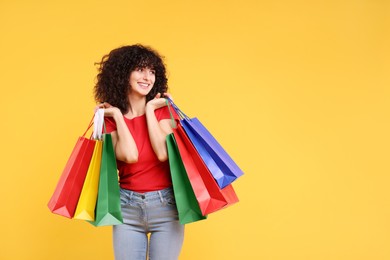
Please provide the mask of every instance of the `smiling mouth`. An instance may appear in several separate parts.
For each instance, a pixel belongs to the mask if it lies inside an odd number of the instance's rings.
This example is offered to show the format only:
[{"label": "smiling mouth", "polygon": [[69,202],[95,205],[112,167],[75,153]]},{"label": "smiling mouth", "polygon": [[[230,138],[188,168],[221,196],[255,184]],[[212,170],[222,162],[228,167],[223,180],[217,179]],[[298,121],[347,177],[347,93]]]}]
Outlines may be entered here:
[{"label": "smiling mouth", "polygon": [[142,88],[148,88],[150,84],[146,83],[142,83],[138,82],[138,85]]}]

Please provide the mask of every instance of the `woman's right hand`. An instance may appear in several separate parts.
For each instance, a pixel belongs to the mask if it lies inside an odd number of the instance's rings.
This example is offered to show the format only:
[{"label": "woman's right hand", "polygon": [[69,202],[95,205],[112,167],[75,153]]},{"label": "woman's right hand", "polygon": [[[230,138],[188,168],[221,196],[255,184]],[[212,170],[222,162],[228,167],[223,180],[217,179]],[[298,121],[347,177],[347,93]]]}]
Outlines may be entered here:
[{"label": "woman's right hand", "polygon": [[113,117],[113,118],[118,115],[121,115],[121,110],[120,112],[119,108],[115,107],[110,104],[106,102],[105,102],[98,104],[95,108],[95,112],[99,109],[103,108],[104,110],[104,115],[107,117]]}]

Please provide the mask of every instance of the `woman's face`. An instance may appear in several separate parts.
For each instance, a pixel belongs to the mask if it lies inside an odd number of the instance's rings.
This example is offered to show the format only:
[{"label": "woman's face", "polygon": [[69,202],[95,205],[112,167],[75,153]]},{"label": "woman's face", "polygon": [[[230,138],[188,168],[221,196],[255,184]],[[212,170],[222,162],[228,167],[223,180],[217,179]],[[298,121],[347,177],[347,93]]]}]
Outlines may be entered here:
[{"label": "woman's face", "polygon": [[132,95],[133,94],[138,94],[144,96],[145,96],[149,93],[153,86],[155,81],[155,72],[153,69],[147,68],[138,68],[131,72],[129,80]]}]

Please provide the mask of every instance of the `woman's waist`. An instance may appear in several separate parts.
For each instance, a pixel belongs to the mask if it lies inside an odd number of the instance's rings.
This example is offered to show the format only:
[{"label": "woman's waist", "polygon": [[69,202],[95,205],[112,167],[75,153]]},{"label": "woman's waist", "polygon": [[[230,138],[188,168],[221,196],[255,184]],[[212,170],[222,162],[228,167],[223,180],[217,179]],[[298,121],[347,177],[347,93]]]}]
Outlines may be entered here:
[{"label": "woman's waist", "polygon": [[129,189],[121,188],[121,192],[122,194],[130,199],[149,200],[161,199],[166,197],[169,196],[173,196],[173,190],[172,186],[166,188],[158,190],[142,192],[130,190]]}]

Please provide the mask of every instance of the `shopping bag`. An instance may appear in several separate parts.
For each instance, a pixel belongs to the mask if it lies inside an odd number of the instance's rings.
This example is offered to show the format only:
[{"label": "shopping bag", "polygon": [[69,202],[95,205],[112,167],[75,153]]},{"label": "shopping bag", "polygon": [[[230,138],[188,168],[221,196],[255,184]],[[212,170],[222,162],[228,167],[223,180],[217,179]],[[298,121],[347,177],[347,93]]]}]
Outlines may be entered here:
[{"label": "shopping bag", "polygon": [[186,224],[204,219],[207,217],[203,216],[191,185],[189,180],[179,153],[175,139],[173,134],[169,134],[166,138],[168,153],[169,162],[174,193],[178,212],[179,216],[179,220],[181,224]]},{"label": "shopping bag", "polygon": [[102,153],[102,141],[97,140],[95,146],[91,161],[89,166],[82,190],[77,206],[74,216],[74,219],[86,220],[95,221],[95,210],[98,191],[99,180],[100,174],[100,169]]},{"label": "shopping bag", "polygon": [[[228,200],[230,205],[238,201],[236,194],[232,188],[225,187],[226,192],[222,191],[212,176],[206,165],[204,163],[191,142],[185,133],[181,125],[178,125],[176,129],[173,129],[174,136],[178,147],[181,158],[197,200],[203,215],[206,215],[212,213],[221,209],[228,205]],[[229,199],[225,198],[226,195]]]},{"label": "shopping bag", "polygon": [[94,129],[92,134],[92,138],[96,141],[94,150],[84,183],[80,196],[76,209],[74,216],[75,219],[95,221],[95,211],[97,196],[100,173],[100,169],[102,153],[102,130],[104,122],[104,109],[99,109],[95,112],[94,119]]},{"label": "shopping bag", "polygon": [[118,179],[116,160],[111,134],[105,133],[103,135],[103,139],[102,156],[101,161],[99,182],[98,193],[97,201],[95,211],[95,220],[90,222],[92,225],[97,226],[118,225],[123,223],[123,220],[121,212],[120,197],[120,191]]},{"label": "shopping bag", "polygon": [[243,174],[243,172],[228,154],[218,142],[200,121],[196,117],[190,118],[183,113],[173,102],[170,98],[168,100],[180,118],[180,123],[183,127],[187,135],[195,147],[204,162],[207,166],[220,187],[223,188],[230,184]]},{"label": "shopping bag", "polygon": [[81,191],[82,191],[83,185],[95,146],[95,141],[84,137],[92,124],[92,120],[87,129],[81,137],[79,137],[62,173],[54,192],[49,201],[48,206],[51,212],[70,218],[73,217]]}]

